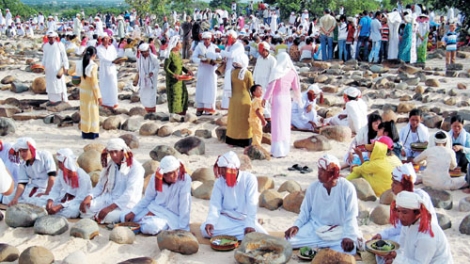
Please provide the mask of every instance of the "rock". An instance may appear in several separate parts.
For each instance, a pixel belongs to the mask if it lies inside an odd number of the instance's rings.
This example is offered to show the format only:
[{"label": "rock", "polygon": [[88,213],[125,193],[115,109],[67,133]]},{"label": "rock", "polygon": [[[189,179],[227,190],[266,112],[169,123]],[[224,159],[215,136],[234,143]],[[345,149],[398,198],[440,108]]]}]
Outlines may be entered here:
[{"label": "rock", "polygon": [[291,212],[298,213],[296,214],[300,213],[300,207],[305,196],[305,195],[303,192],[299,191],[298,192],[294,192],[289,194],[284,198],[282,207],[286,210]]},{"label": "rock", "polygon": [[39,77],[35,78],[31,86],[31,90],[36,94],[46,94],[46,81],[44,77]]},{"label": "rock", "polygon": [[240,246],[235,251],[234,256],[237,263],[246,264],[258,263],[273,264],[281,264],[289,262],[293,252],[291,244],[283,238],[275,237],[260,233],[253,232],[245,235]]},{"label": "rock", "polygon": [[467,86],[466,85],[462,83],[458,83],[457,86],[458,89],[463,90],[467,89]]},{"label": "rock", "polygon": [[283,196],[278,192],[274,190],[265,190],[260,194],[259,199],[259,206],[267,209],[272,211],[277,209],[282,206],[283,200]]},{"label": "rock", "polygon": [[252,169],[251,158],[244,154],[239,154],[238,157],[240,161],[240,167],[239,169],[243,171],[248,171]]},{"label": "rock", "polygon": [[193,155],[204,155],[205,153],[205,143],[200,138],[192,136],[189,137],[185,138],[184,138],[180,140],[175,143],[174,147],[178,152],[182,154]]},{"label": "rock", "polygon": [[94,143],[90,143],[83,147],[83,151],[86,152],[90,150],[94,150],[100,153],[105,149],[105,145],[101,144],[102,143],[92,142]]},{"label": "rock", "polygon": [[193,195],[195,197],[200,199],[209,200],[211,196],[214,183],[214,180],[207,180],[201,184],[199,187],[194,190]]},{"label": "rock", "polygon": [[263,176],[259,176],[257,177],[258,185],[258,192],[261,193],[266,190],[275,188],[274,187],[274,182],[272,178],[270,177]]},{"label": "rock", "polygon": [[191,113],[186,113],[185,118],[184,116],[184,121],[187,122],[192,123],[198,120],[198,118],[195,114]]},{"label": "rock", "polygon": [[314,61],[312,66],[317,68],[324,69],[329,69],[331,67],[331,63],[322,61]]},{"label": "rock", "polygon": [[338,87],[329,85],[325,86],[320,89],[325,93],[337,93],[338,91]]},{"label": "rock", "polygon": [[127,146],[132,149],[136,149],[139,148],[139,140],[137,136],[133,134],[125,134],[120,136],[120,138],[124,140]]},{"label": "rock", "polygon": [[173,132],[173,130],[171,126],[167,125],[163,125],[163,126],[159,128],[157,132],[157,136],[162,137],[166,137],[170,136]]},{"label": "rock", "polygon": [[71,117],[73,122],[76,123],[80,123],[81,117],[80,112],[78,111],[74,113],[74,115],[73,113]]},{"label": "rock", "polygon": [[447,191],[443,190],[437,190],[429,187],[425,187],[421,189],[428,193],[435,208],[442,208],[448,210],[452,209],[453,205],[453,198],[451,193]]},{"label": "rock", "polygon": [[212,167],[210,168],[199,168],[194,171],[191,175],[192,182],[193,181],[197,181],[204,182],[210,180],[215,181],[215,176]]},{"label": "rock", "polygon": [[429,78],[425,81],[425,85],[432,87],[440,87],[440,83],[439,80],[433,78]]},{"label": "rock", "polygon": [[53,236],[62,234],[68,230],[68,222],[66,218],[62,216],[56,215],[46,215],[48,216],[44,216],[37,219],[34,225],[34,232],[37,234],[49,235]]},{"label": "rock", "polygon": [[335,140],[341,142],[348,142],[350,141],[352,136],[352,132],[350,128],[346,126],[325,126],[327,127],[322,127],[320,130],[320,135],[324,136],[329,139]]},{"label": "rock", "polygon": [[294,142],[294,147],[297,148],[302,149],[306,149],[310,151],[323,151],[330,150],[331,146],[328,140],[325,136],[319,135],[314,135],[302,140],[298,140]]},{"label": "rock", "polygon": [[16,132],[16,125],[14,120],[10,118],[4,117],[0,117],[0,136],[5,136],[9,134],[12,134]]},{"label": "rock", "polygon": [[151,136],[156,135],[159,128],[157,124],[158,123],[152,122],[148,122],[143,124],[142,124],[139,130],[139,134],[143,136]]},{"label": "rock", "polygon": [[117,116],[111,116],[107,118],[106,118],[104,122],[103,123],[103,129],[108,130],[115,130],[120,129],[122,121],[121,122],[121,117]]},{"label": "rock", "polygon": [[369,69],[371,72],[376,73],[385,73],[389,71],[389,69],[387,69],[387,68],[380,65],[372,65]]},{"label": "rock", "polygon": [[266,144],[271,145],[271,134],[267,133],[263,133],[262,139],[261,142],[262,144]]},{"label": "rock", "polygon": [[139,115],[135,115],[130,117],[125,120],[121,127],[122,130],[134,132],[139,130],[143,121],[144,121],[144,117],[143,117]]},{"label": "rock", "polygon": [[86,151],[79,156],[77,160],[78,165],[84,170],[88,173],[92,172],[93,171],[102,170],[101,157],[101,152],[96,151],[96,150],[91,149],[87,151]]},{"label": "rock", "polygon": [[155,264],[159,263],[155,260],[149,257],[141,257],[137,258],[134,258],[126,260],[127,261],[120,262],[117,264]]},{"label": "rock", "polygon": [[389,68],[398,68],[404,65],[405,65],[404,61],[397,59],[393,59],[391,60],[386,60],[382,62],[382,66],[383,65]]},{"label": "rock", "polygon": [[467,215],[462,221],[459,227],[460,234],[461,233],[466,235],[470,235],[470,215]]},{"label": "rock", "polygon": [[5,76],[1,81],[1,84],[9,84],[13,83],[16,79],[17,78],[11,75],[9,75]]},{"label": "rock", "polygon": [[228,115],[224,116],[223,116],[219,118],[216,121],[215,119],[215,124],[219,126],[227,126]]},{"label": "rock", "polygon": [[161,161],[162,158],[166,156],[171,155],[177,157],[179,156],[179,153],[172,147],[164,145],[160,145],[151,150],[149,154],[152,159],[157,161]]},{"label": "rock", "polygon": [[48,214],[44,208],[29,204],[18,204],[13,206],[7,207],[5,214],[5,221],[8,226],[13,228],[20,227],[32,227],[37,219]]},{"label": "rock", "polygon": [[399,101],[411,101],[412,99],[413,98],[409,95],[408,94],[401,96],[399,99]]},{"label": "rock", "polygon": [[389,205],[395,200],[395,196],[392,191],[393,190],[389,189],[381,194],[379,201],[379,203],[385,205]]},{"label": "rock", "polygon": [[1,243],[0,244],[0,262],[11,262],[16,261],[19,257],[20,253],[18,249],[15,247],[7,244]]},{"label": "rock", "polygon": [[414,110],[415,106],[413,103],[404,102],[400,102],[397,108],[397,112],[400,113],[409,113],[413,108]]},{"label": "rock", "polygon": [[247,147],[244,152],[251,160],[270,160],[270,153],[267,151],[261,146],[252,145],[248,147]]},{"label": "rock", "polygon": [[143,167],[145,172],[144,173],[144,185],[143,192],[145,192],[147,186],[150,179],[150,176],[154,175],[160,164],[158,161],[152,160],[148,160],[142,164]]},{"label": "rock", "polygon": [[87,256],[83,251],[79,250],[80,251],[76,251],[68,255],[62,262],[62,264],[79,264],[88,263],[87,258]]},{"label": "rock", "polygon": [[136,115],[144,117],[147,113],[145,109],[142,107],[141,107],[137,106],[139,107],[134,107],[130,109],[128,115],[130,116],[134,116]]},{"label": "rock", "polygon": [[91,240],[95,237],[99,235],[99,228],[98,223],[91,219],[82,219],[75,223],[75,224],[70,230],[70,236],[75,237],[81,238],[87,240]]},{"label": "rock", "polygon": [[184,122],[184,117],[180,115],[176,114],[170,114],[170,122]]},{"label": "rock", "polygon": [[202,186],[203,182],[199,181],[192,181],[191,184],[191,195],[194,196],[194,194],[195,190],[201,186]]},{"label": "rock", "polygon": [[393,120],[395,123],[397,119],[397,116],[395,112],[391,110],[385,110],[382,115],[382,121],[384,122],[388,122]]},{"label": "rock", "polygon": [[357,178],[359,179],[355,179],[351,180],[351,182],[354,186],[356,190],[357,194],[357,198],[363,201],[375,201],[378,199],[375,195],[374,191],[370,185],[366,180],[362,178]]},{"label": "rock", "polygon": [[331,264],[335,263],[348,264],[353,264],[357,263],[353,255],[338,252],[328,248],[326,248],[319,250],[319,251],[315,256],[311,263],[312,264]]},{"label": "rock", "polygon": [[179,137],[186,137],[191,135],[192,133],[192,131],[186,128],[182,128],[184,129],[177,130],[171,134],[174,136]]},{"label": "rock", "polygon": [[157,241],[160,251],[163,251],[165,249],[186,255],[197,253],[199,248],[199,244],[195,236],[191,232],[182,230],[174,230],[170,231],[161,231],[157,236]]},{"label": "rock", "polygon": [[225,143],[226,139],[226,129],[228,129],[224,126],[221,126],[217,127],[215,131],[217,138],[220,142]]},{"label": "rock", "polygon": [[315,78],[315,82],[318,83],[326,83],[329,79],[329,77],[325,75],[320,75],[316,77]]},{"label": "rock", "polygon": [[469,212],[470,210],[470,196],[466,197],[465,197],[460,200],[459,205],[459,211],[462,212]]},{"label": "rock", "polygon": [[101,171],[99,170],[97,171],[93,171],[88,173],[89,176],[92,184],[92,187],[95,187],[99,180],[101,173]]},{"label": "rock", "polygon": [[400,73],[401,72],[404,72],[408,74],[415,74],[421,71],[423,69],[415,67],[414,67],[410,65],[406,64],[405,64],[403,65],[399,68]]},{"label": "rock", "polygon": [[370,218],[373,223],[380,225],[385,225],[390,223],[390,208],[389,206],[380,204],[373,209],[370,215]]},{"label": "rock", "polygon": [[454,89],[450,89],[447,94],[450,96],[456,96],[457,94]]},{"label": "rock", "polygon": [[40,246],[33,246],[28,248],[22,252],[19,258],[19,264],[50,264],[54,263],[54,256],[51,251],[50,252],[47,248]]},{"label": "rock", "polygon": [[14,116],[15,114],[23,112],[21,110],[21,109],[16,106],[8,105],[4,105],[0,106],[0,117],[7,117],[9,118]]},{"label": "rock", "polygon": [[450,97],[444,100],[444,104],[451,106],[455,105],[456,103],[456,99],[454,97]]},{"label": "rock", "polygon": [[423,86],[419,85],[417,87],[416,85],[415,92],[415,93],[422,94],[423,94],[425,90]]},{"label": "rock", "polygon": [[25,92],[29,90],[29,86],[24,83],[18,82],[14,82],[10,84],[10,91],[16,93],[21,93]]},{"label": "rock", "polygon": [[118,227],[114,227],[109,236],[109,240],[119,244],[133,244],[135,240],[135,235],[133,231],[127,227],[121,226],[116,226]]},{"label": "rock", "polygon": [[279,187],[278,192],[284,192],[286,191],[290,193],[303,191],[299,183],[293,180],[287,180]]},{"label": "rock", "polygon": [[212,137],[212,134],[210,130],[206,129],[199,129],[195,131],[195,136],[198,137],[199,137],[207,139]]},{"label": "rock", "polygon": [[457,51],[457,57],[463,59],[465,59],[470,58],[470,52],[461,51]]},{"label": "rock", "polygon": [[452,225],[451,220],[448,216],[440,213],[436,213],[438,221],[438,223],[442,230],[445,230],[451,228]]},{"label": "rock", "polygon": [[443,119],[441,116],[437,115],[430,115],[432,116],[427,116],[425,117],[423,122],[425,126],[426,126],[429,128],[437,128],[441,127],[442,121],[443,123]]}]

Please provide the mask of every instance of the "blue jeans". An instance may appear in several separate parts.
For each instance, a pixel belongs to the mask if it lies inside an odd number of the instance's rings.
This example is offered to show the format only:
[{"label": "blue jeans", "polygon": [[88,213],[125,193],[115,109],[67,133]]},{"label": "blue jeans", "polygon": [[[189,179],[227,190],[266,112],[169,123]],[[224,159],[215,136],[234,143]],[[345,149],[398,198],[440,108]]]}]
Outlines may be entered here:
[{"label": "blue jeans", "polygon": [[346,61],[351,59],[351,45],[354,45],[351,43],[346,43],[345,47],[346,45],[345,55]]},{"label": "blue jeans", "polygon": [[361,47],[364,43],[364,50],[362,58],[362,60],[366,60],[368,59],[369,49],[369,37],[367,36],[359,36],[357,41],[356,52],[356,59],[359,60],[361,59],[360,55]]},{"label": "blue jeans", "polygon": [[343,40],[338,40],[339,50],[339,57],[338,55],[339,60],[342,60],[346,61],[347,59],[346,41],[345,39]]},{"label": "blue jeans", "polygon": [[[322,47],[321,51],[322,53],[322,60],[324,61],[331,60],[333,56],[333,38],[322,34],[320,36],[320,42]],[[328,50],[328,54],[327,52]]]},{"label": "blue jeans", "polygon": [[381,47],[381,40],[377,41],[373,41],[372,44],[372,49],[370,54],[369,55],[369,62],[377,63],[379,60],[380,51]]}]

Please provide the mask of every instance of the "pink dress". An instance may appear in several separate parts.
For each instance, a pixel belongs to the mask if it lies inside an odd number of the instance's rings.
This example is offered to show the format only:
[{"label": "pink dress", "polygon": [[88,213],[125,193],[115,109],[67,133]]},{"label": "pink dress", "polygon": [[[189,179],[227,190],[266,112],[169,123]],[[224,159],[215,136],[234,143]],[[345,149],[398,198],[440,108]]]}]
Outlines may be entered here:
[{"label": "pink dress", "polygon": [[290,69],[288,73],[281,78],[275,80],[268,84],[264,98],[267,101],[271,100],[271,136],[272,140],[271,145],[271,153],[273,157],[284,157],[289,153],[290,147],[291,125],[291,101],[290,90],[293,89],[296,94],[300,94],[299,80],[295,70]]}]

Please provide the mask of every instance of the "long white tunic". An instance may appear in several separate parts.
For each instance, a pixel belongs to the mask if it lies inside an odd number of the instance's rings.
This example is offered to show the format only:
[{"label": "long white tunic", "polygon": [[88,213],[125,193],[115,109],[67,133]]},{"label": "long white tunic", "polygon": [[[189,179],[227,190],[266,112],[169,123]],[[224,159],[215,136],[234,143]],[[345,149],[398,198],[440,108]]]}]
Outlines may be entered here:
[{"label": "long white tunic", "polygon": [[102,94],[103,105],[111,107],[117,106],[118,102],[117,73],[116,66],[112,63],[117,57],[117,52],[114,46],[110,45],[107,48],[102,45],[97,47],[97,54],[99,58],[100,63],[99,68],[99,77],[101,94]]},{"label": "long white tunic", "polygon": [[45,68],[46,90],[48,94],[59,94],[62,101],[68,101],[67,94],[67,90],[65,80],[65,74],[59,79],[57,78],[57,74],[62,67],[68,70],[69,68],[69,64],[64,45],[59,42],[54,42],[52,45],[48,43],[43,45],[43,53],[42,64]]},{"label": "long white tunic", "polygon": [[215,72],[218,66],[217,65],[213,66],[209,64],[201,62],[199,56],[205,56],[209,53],[215,53],[215,49],[217,48],[214,44],[210,44],[207,48],[202,41],[196,47],[193,53],[192,57],[192,61],[199,65],[197,73],[196,94],[196,99],[197,108],[202,108],[215,109],[215,105],[217,85],[217,75]]},{"label": "long white tunic", "polygon": [[[313,129],[311,122],[317,123],[317,121],[316,100],[315,98],[313,101],[308,100],[308,94],[307,96],[308,91],[305,91],[302,95],[301,99],[303,104],[301,105],[294,101],[292,103],[292,117],[291,121],[292,125],[298,129],[309,130]],[[307,109],[311,104],[311,111],[307,113]]]},{"label": "long white tunic", "polygon": [[401,128],[399,134],[400,141],[405,151],[407,157],[414,157],[418,155],[419,153],[411,150],[411,143],[420,142],[427,142],[429,138],[429,135],[428,128],[422,124],[421,123],[419,124],[416,132],[413,132],[410,127],[410,126],[409,122],[405,127]]},{"label": "long white tunic", "polygon": [[[146,59],[142,54],[137,61],[137,65],[139,74],[139,83],[140,91],[139,89],[140,100],[143,106],[147,108],[152,108],[156,106],[157,88],[158,81],[159,63],[158,57],[151,53],[149,55]],[[153,73],[152,77],[148,77],[150,73]]]},{"label": "long white tunic", "polygon": [[73,21],[73,31],[74,35],[76,35],[78,39],[82,40],[81,39],[81,37],[82,25],[80,19],[76,18]]},{"label": "long white tunic", "polygon": [[[353,133],[357,133],[363,126],[367,125],[367,109],[365,109],[362,99],[353,100],[346,103],[346,107],[340,114],[331,118],[328,122],[332,125],[349,126]],[[343,119],[339,119],[339,115],[347,115],[347,117]]]},{"label": "long white tunic", "polygon": [[[254,84],[260,84],[263,90],[263,94],[265,93],[269,82],[269,77],[273,68],[276,66],[277,62],[274,56],[273,56],[269,54],[266,58],[261,57],[263,56],[258,56],[255,67],[253,73]],[[264,115],[267,119],[271,117],[271,106],[270,102],[267,102],[264,109]]]},{"label": "long white tunic", "polygon": [[393,13],[389,13],[388,19],[389,33],[389,40],[388,55],[388,59],[395,59],[398,57],[399,35],[399,27],[402,20],[400,14],[397,12],[391,12]]},{"label": "long white tunic", "polygon": [[222,108],[227,109],[228,109],[230,100],[232,87],[231,86],[231,77],[230,79],[232,68],[233,70],[233,59],[239,55],[244,53],[244,48],[243,44],[239,41],[236,41],[233,45],[227,48],[227,50],[222,50],[221,52],[221,56],[226,59],[226,64],[224,83],[222,103]]}]

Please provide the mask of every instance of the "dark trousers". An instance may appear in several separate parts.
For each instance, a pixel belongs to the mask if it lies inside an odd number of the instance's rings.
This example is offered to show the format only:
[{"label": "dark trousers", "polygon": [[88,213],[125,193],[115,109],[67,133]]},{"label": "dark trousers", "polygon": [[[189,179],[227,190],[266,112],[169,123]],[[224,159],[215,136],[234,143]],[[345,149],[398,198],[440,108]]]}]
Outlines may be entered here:
[{"label": "dark trousers", "polygon": [[187,38],[188,39],[183,39],[182,46],[182,58],[185,59],[189,59],[190,55],[189,50],[190,52],[191,46],[191,39]]},{"label": "dark trousers", "polygon": [[381,43],[381,47],[380,51],[379,60],[380,62],[383,61],[387,60],[388,56],[388,41],[386,41],[382,40]]}]

